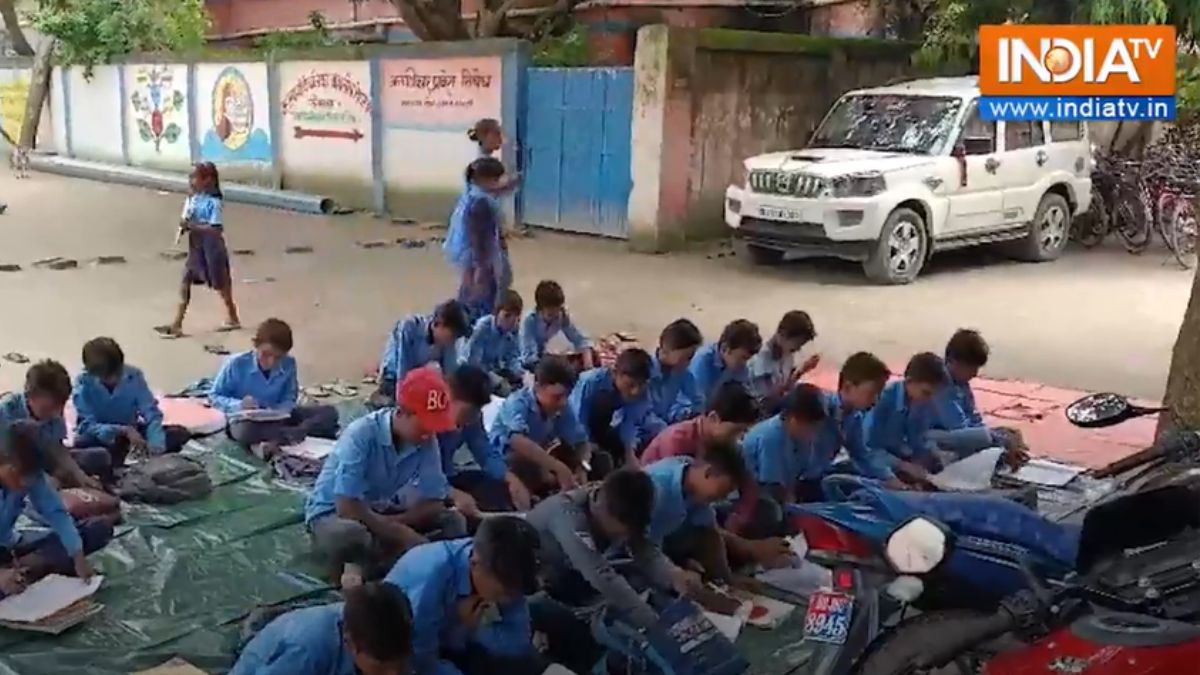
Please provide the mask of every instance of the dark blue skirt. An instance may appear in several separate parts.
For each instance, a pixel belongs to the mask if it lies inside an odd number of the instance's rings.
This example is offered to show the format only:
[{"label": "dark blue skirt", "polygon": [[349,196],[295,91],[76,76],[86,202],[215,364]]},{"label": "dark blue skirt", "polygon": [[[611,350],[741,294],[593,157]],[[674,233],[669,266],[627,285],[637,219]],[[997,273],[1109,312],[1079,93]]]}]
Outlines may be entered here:
[{"label": "dark blue skirt", "polygon": [[188,252],[183,279],[184,283],[191,285],[205,285],[213,289],[222,290],[230,287],[231,281],[229,255],[222,231],[213,229],[201,232],[188,231]]}]

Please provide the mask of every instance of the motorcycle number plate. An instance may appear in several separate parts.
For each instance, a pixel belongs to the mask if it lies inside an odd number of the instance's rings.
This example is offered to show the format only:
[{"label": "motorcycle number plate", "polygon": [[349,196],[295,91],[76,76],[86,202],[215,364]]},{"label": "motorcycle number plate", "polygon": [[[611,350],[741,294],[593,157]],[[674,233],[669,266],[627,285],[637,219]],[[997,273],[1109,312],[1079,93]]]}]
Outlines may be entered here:
[{"label": "motorcycle number plate", "polygon": [[811,594],[805,618],[804,633],[806,639],[826,643],[841,645],[847,641],[853,606],[853,598],[848,594],[829,591],[819,591]]}]

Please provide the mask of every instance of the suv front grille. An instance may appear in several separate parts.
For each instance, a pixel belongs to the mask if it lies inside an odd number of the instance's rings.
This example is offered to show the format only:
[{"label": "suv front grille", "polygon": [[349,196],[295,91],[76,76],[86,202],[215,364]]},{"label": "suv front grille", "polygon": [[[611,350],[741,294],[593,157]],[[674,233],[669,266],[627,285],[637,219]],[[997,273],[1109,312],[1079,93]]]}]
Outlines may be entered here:
[{"label": "suv front grille", "polygon": [[804,173],[778,170],[752,170],[749,176],[749,186],[754,193],[777,194],[805,198],[814,198],[820,196],[828,187],[825,178]]}]

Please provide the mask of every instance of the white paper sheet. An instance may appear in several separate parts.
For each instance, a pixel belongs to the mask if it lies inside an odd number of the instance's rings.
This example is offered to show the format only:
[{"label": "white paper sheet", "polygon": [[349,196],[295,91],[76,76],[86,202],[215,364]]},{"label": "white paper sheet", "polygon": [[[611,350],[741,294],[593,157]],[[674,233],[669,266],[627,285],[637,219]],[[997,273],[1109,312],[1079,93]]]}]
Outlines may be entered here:
[{"label": "white paper sheet", "polygon": [[328,439],[310,437],[298,444],[282,447],[281,450],[284,454],[295,456],[317,461],[323,460],[331,454],[335,446],[335,441]]},{"label": "white paper sheet", "polygon": [[803,561],[798,567],[767,570],[756,575],[757,580],[791,594],[806,598],[814,592],[823,588],[828,588],[832,586],[832,574],[829,569],[808,561]]},{"label": "white paper sheet", "polygon": [[103,576],[94,576],[89,582],[84,582],[79,579],[55,574],[45,577],[27,588],[18,595],[10,596],[0,602],[0,620],[15,622],[32,623],[40,621],[96,593],[103,581]]},{"label": "white paper sheet", "polygon": [[746,616],[746,622],[754,627],[771,629],[776,627],[788,618],[796,609],[795,605],[751,593],[739,593],[738,597],[746,601],[750,607]]},{"label": "white paper sheet", "polygon": [[982,450],[968,457],[948,465],[940,472],[931,476],[930,479],[939,489],[949,491],[977,491],[989,489],[997,463],[1004,452],[1003,448],[995,447]]},{"label": "white paper sheet", "polygon": [[490,402],[482,408],[482,414],[484,427],[489,433],[495,421],[499,414],[500,409],[504,399],[499,397],[493,396]]},{"label": "white paper sheet", "polygon": [[228,416],[229,422],[240,421],[267,422],[275,422],[288,420],[291,416],[289,412],[280,410],[266,409],[251,409],[249,410],[244,410],[233,413]]},{"label": "white paper sheet", "polygon": [[730,616],[712,612],[704,611],[705,615],[725,637],[731,641],[736,641],[741,631],[744,624],[743,618],[738,615]]},{"label": "white paper sheet", "polygon": [[1011,476],[1016,479],[1023,482],[1052,487],[1064,487],[1084,471],[1084,466],[1070,465],[1043,459],[1032,459]]}]

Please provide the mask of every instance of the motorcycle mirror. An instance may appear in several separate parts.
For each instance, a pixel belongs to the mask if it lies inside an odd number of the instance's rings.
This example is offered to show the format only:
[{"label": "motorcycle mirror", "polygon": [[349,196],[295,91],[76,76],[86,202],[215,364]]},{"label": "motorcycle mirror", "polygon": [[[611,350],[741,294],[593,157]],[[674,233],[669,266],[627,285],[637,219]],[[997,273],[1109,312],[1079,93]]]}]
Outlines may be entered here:
[{"label": "motorcycle mirror", "polygon": [[892,531],[885,542],[884,549],[885,558],[898,574],[914,575],[928,574],[938,567],[946,557],[950,543],[948,532],[941,525],[927,518],[914,517]]},{"label": "motorcycle mirror", "polygon": [[1085,428],[1108,427],[1132,418],[1161,412],[1163,408],[1145,408],[1134,405],[1126,397],[1113,393],[1097,393],[1080,398],[1067,406],[1065,413],[1068,420],[1074,425]]}]

